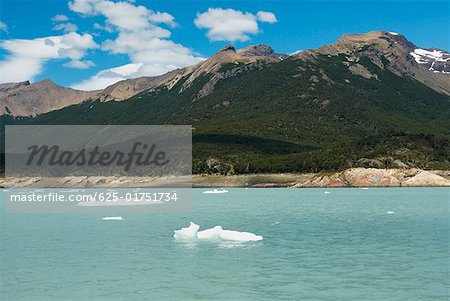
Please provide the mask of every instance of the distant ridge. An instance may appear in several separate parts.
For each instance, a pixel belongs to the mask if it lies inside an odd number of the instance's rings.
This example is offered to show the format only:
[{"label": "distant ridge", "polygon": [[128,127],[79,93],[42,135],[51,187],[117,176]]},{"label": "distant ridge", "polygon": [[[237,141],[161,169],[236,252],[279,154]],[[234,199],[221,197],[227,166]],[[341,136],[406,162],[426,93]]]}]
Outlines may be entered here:
[{"label": "distant ridge", "polygon": [[17,83],[12,83],[0,84],[0,115],[25,116],[34,116],[51,111],[56,110],[75,104],[77,104],[93,95],[96,92],[90,92],[80,91],[69,88],[62,87],[49,80],[44,80],[32,84],[28,81]]},{"label": "distant ridge", "polygon": [[[258,70],[269,64],[277,63],[290,57],[289,55],[277,53],[268,45],[259,44],[245,47],[237,50],[231,45],[225,46],[210,58],[193,66],[175,70],[159,76],[149,77],[142,77],[120,81],[100,91],[86,92],[60,87],[48,80],[32,84],[28,82],[0,84],[0,114],[8,114],[14,116],[34,116],[78,103],[84,100],[122,101],[142,92],[160,87],[165,87],[170,90],[183,78],[183,89],[188,88],[198,77],[204,74],[212,74],[211,78],[198,93],[197,98],[205,97],[211,93],[218,82],[226,78],[238,76],[234,72],[242,73],[242,68],[234,69],[229,65],[227,72],[219,72],[227,64],[245,64],[247,73],[250,70]],[[292,56],[303,59],[313,59],[318,55],[345,55],[351,62],[363,57],[368,58],[379,67],[386,68],[400,76],[411,77],[437,91],[445,94],[450,95],[450,53],[437,49],[423,49],[416,46],[399,33],[386,31],[374,31],[364,34],[346,34],[333,44],[324,46],[314,50],[305,50]],[[350,70],[363,76],[369,76],[358,62],[352,63],[346,62]],[[385,66],[382,58],[386,59],[390,63]]]}]

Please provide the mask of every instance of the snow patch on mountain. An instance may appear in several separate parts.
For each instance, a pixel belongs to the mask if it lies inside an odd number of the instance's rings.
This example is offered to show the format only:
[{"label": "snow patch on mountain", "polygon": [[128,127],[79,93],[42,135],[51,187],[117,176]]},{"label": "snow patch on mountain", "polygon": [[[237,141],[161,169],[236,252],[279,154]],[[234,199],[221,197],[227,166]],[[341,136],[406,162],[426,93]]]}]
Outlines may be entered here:
[{"label": "snow patch on mountain", "polygon": [[[435,73],[439,73],[450,74],[447,70],[447,67],[450,62],[450,54],[441,50],[433,49],[429,50],[417,48],[412,52],[409,53],[415,60],[418,64],[429,64],[429,70]],[[436,69],[436,64],[442,66],[438,69],[440,70]]]},{"label": "snow patch on mountain", "polygon": [[[417,63],[421,64],[422,63],[427,63],[430,61],[426,59],[431,59],[437,61],[445,62],[450,60],[450,56],[449,55],[449,54],[439,50],[431,50],[433,51],[417,48],[413,52],[409,53],[415,58]],[[449,56],[449,57],[445,58],[444,59],[444,55],[445,55]]]}]

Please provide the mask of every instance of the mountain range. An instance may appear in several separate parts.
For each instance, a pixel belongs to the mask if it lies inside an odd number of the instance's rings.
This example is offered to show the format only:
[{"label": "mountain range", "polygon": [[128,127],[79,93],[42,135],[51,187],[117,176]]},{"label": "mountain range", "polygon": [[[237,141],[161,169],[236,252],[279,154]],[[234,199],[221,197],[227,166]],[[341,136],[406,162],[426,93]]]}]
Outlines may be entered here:
[{"label": "mountain range", "polygon": [[193,160],[194,172],[246,173],[337,170],[355,166],[370,167],[411,167],[443,169],[450,168],[450,54],[440,49],[423,49],[416,46],[400,34],[386,31],[376,31],[365,34],[347,34],[333,44],[291,55],[275,53],[268,45],[256,45],[237,50],[232,46],[227,46],[208,59],[196,65],[172,71],[161,76],[130,79],[119,82],[101,91],[86,92],[60,87],[49,81],[31,84],[27,83],[0,84],[0,100],[3,123],[46,124],[190,124],[194,127],[193,140]]}]

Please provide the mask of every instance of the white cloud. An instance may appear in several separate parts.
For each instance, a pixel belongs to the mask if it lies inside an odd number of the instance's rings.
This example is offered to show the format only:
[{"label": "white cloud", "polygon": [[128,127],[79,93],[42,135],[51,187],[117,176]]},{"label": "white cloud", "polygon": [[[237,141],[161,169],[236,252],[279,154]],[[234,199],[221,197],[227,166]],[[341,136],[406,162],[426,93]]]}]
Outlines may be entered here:
[{"label": "white cloud", "polygon": [[107,69],[100,72],[88,79],[72,86],[72,88],[79,90],[90,91],[98,90],[102,89],[119,81],[127,78],[139,71],[143,64],[128,64],[119,67]]},{"label": "white cloud", "polygon": [[42,72],[43,65],[49,60],[56,59],[63,59],[80,60],[86,54],[87,50],[99,47],[94,41],[91,35],[87,34],[82,35],[72,32],[59,36],[52,36],[43,38],[29,39],[17,39],[0,41],[0,48],[10,52],[0,64],[0,82],[12,82],[28,80],[32,80],[37,75]]},{"label": "white cloud", "polygon": [[89,60],[72,60],[68,62],[62,65],[69,68],[82,69],[87,69],[91,67],[95,66],[95,63]]},{"label": "white cloud", "polygon": [[149,22],[160,23],[164,23],[170,25],[174,25],[174,18],[170,14],[152,11],[143,6],[127,2],[115,2],[107,0],[75,0],[70,2],[69,3],[69,8],[75,12],[87,16],[93,16],[102,15],[106,18],[108,23],[115,26],[120,30],[131,30],[129,31],[148,28],[151,23]]},{"label": "white cloud", "polygon": [[8,28],[7,24],[3,23],[5,22],[0,21],[0,31],[8,32]]},{"label": "white cloud", "polygon": [[58,14],[59,15],[55,15],[51,20],[54,22],[65,22],[69,20],[69,19],[66,15],[62,15]]},{"label": "white cloud", "polygon": [[66,45],[70,45],[72,49],[85,49],[96,48],[97,46],[92,37],[90,34],[83,34],[81,35],[77,33],[69,33],[62,36],[62,43]]},{"label": "white cloud", "polygon": [[263,11],[258,11],[257,13],[257,17],[259,21],[264,22],[266,22],[272,24],[277,22],[278,21],[274,13]]},{"label": "white cloud", "polygon": [[66,23],[60,23],[55,25],[52,29],[53,30],[63,30],[65,32],[74,32],[78,30],[78,26],[72,23],[68,22]]},{"label": "white cloud", "polygon": [[164,23],[172,27],[176,27],[176,25],[177,25],[173,16],[167,13],[163,12],[154,12],[149,15],[150,20],[151,20],[156,23]]},{"label": "white cloud", "polygon": [[199,28],[207,29],[207,37],[212,41],[241,41],[241,42],[249,40],[251,35],[257,34],[259,31],[258,21],[272,23],[277,22],[276,17],[273,13],[260,11],[255,15],[251,13],[239,11],[233,9],[209,8],[206,12],[197,14],[194,24]]},{"label": "white cloud", "polygon": [[93,26],[94,29],[99,30],[105,31],[111,33],[114,31],[112,27],[113,26],[108,25],[104,25],[104,26],[98,23],[94,23]]},{"label": "white cloud", "polygon": [[[174,17],[167,13],[153,11],[145,7],[128,2],[115,2],[108,0],[74,0],[69,3],[69,9],[86,17],[104,16],[106,25],[94,24],[94,29],[106,30],[111,33],[118,33],[114,39],[107,40],[102,43],[101,49],[112,54],[124,54],[128,56],[131,63],[121,67],[103,70],[85,81],[73,85],[74,88],[88,90],[99,89],[123,79],[134,77],[159,75],[174,69],[183,67],[197,63],[202,59],[193,54],[191,50],[169,39],[172,34],[169,30],[160,26],[162,24],[172,27],[176,26]],[[131,65],[133,72],[121,73],[116,71],[123,67],[128,70]]]}]

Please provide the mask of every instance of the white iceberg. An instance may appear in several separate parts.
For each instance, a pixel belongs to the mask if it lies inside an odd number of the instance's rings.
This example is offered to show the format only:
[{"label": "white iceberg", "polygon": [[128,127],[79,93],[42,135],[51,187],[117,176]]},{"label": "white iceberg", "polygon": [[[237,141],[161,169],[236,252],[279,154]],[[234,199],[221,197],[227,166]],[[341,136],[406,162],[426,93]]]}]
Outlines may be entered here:
[{"label": "white iceberg", "polygon": [[259,241],[263,239],[263,237],[249,232],[243,232],[223,229],[221,226],[216,226],[212,228],[201,231],[197,231],[200,229],[200,226],[190,221],[190,225],[188,227],[177,230],[174,231],[174,238],[178,240],[189,241],[197,241],[201,240],[208,241],[229,241],[240,242]]},{"label": "white iceberg", "polygon": [[174,238],[177,239],[182,240],[186,240],[191,241],[189,240],[194,240],[198,239],[197,234],[200,227],[194,223],[192,222],[191,221],[189,227],[183,228],[179,230],[175,230],[174,233]]},{"label": "white iceberg", "polygon": [[123,220],[123,217],[119,216],[115,216],[117,217],[103,217],[102,220]]},{"label": "white iceberg", "polygon": [[213,194],[228,193],[228,190],[223,189],[217,190],[219,189],[214,189],[212,190],[208,190],[203,192],[203,193],[208,194]]}]

